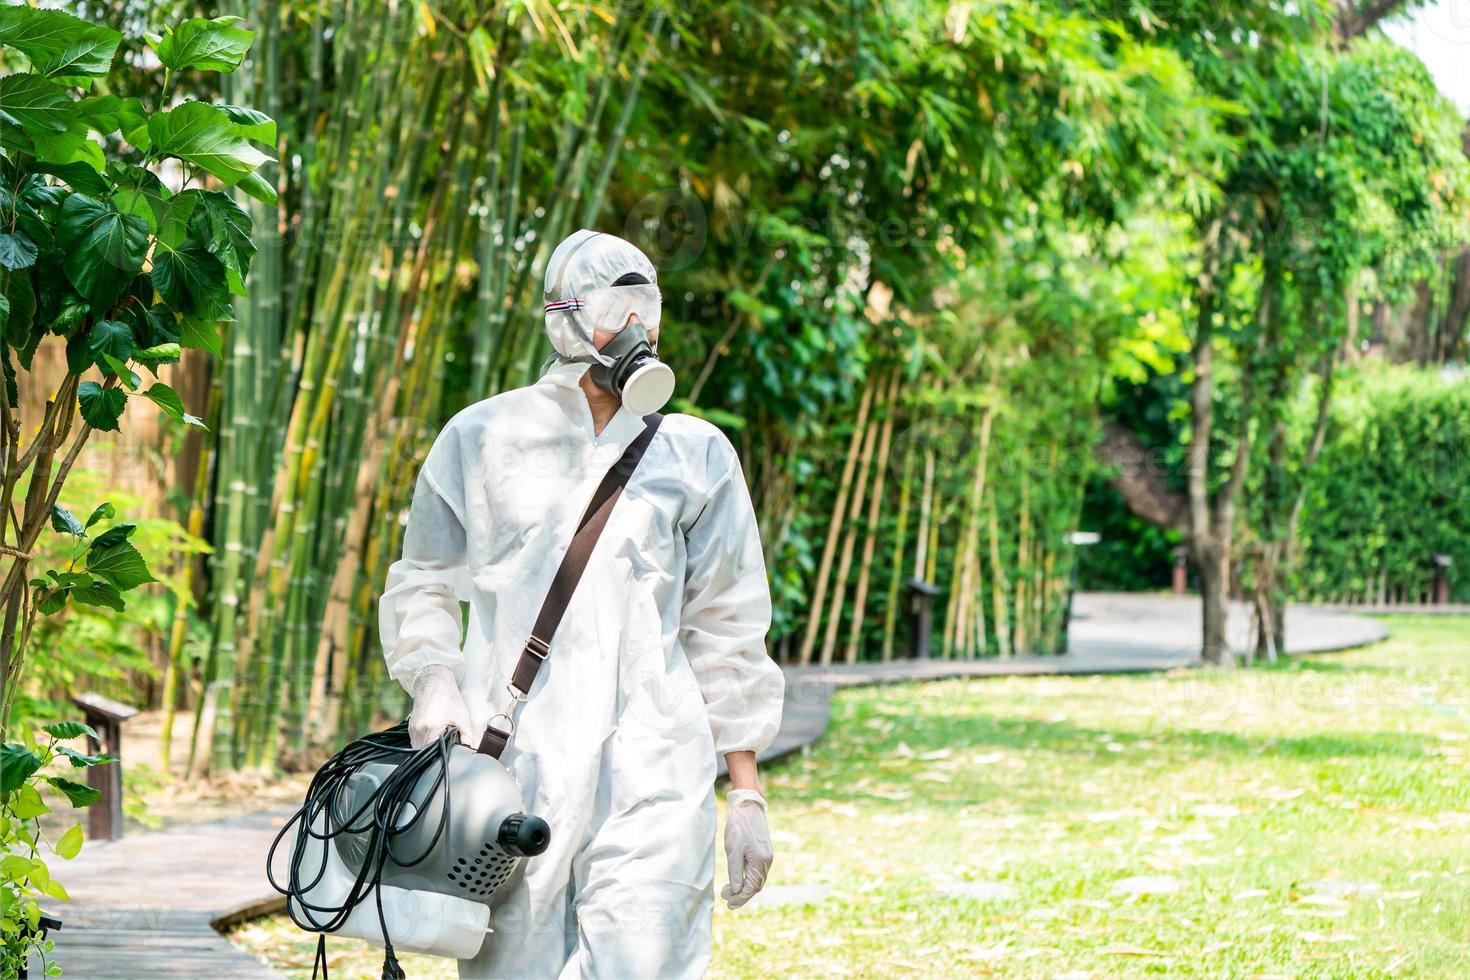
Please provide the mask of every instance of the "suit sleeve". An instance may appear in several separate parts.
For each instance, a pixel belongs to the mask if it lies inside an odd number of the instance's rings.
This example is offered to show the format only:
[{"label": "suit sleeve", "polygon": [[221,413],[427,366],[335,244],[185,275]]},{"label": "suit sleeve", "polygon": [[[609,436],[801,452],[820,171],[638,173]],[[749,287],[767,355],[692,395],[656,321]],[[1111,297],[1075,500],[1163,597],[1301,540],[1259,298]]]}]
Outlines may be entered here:
[{"label": "suit sleeve", "polygon": [[784,691],[784,675],[766,651],[765,638],[771,623],[771,598],[755,514],[737,456],[729,443],[720,437],[726,469],[715,483],[701,511],[686,532],[687,563],[680,636],[706,703],[716,751],[721,754],[745,750],[760,752],[772,743],[780,726]]},{"label": "suit sleeve", "polygon": [[443,665],[452,669],[458,682],[463,680],[464,666],[461,599],[467,597],[466,534],[464,518],[463,461],[458,432],[448,427],[436,440],[418,474],[404,536],[401,558],[390,566],[379,606],[380,638],[390,675],[411,693],[415,676],[430,665]]}]

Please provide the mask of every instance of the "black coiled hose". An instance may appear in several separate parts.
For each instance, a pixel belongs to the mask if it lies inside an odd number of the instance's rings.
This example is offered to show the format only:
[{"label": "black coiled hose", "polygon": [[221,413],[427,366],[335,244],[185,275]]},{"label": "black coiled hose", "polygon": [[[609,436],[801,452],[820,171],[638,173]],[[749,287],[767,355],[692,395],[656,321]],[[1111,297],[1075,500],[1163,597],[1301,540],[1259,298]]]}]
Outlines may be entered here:
[{"label": "black coiled hose", "polygon": [[[439,739],[419,749],[411,748],[406,721],[393,727],[356,740],[323,765],[312,780],[302,807],[287,821],[270,848],[267,871],[272,886],[288,898],[288,909],[294,922],[305,931],[321,933],[313,976],[326,976],[325,934],[339,930],[359,904],[374,899],[385,942],[384,980],[400,980],[406,976],[396,959],[383,912],[380,887],[385,860],[409,868],[428,858],[447,829],[450,810],[449,757],[460,736],[450,728]],[[365,856],[347,898],[334,906],[314,903],[304,897],[323,880],[335,836],[346,833],[367,835]],[[443,787],[443,800],[431,842],[418,855],[400,855],[394,848],[395,838],[427,818],[427,810],[416,810],[404,820],[404,809],[422,778],[433,774],[426,800]],[[394,770],[353,813],[342,815],[338,803],[351,777],[368,764],[389,764]],[[284,885],[276,879],[274,868],[276,851],[293,827],[298,825],[288,865],[288,880]],[[321,865],[313,870],[302,867],[305,849],[311,839],[323,844]],[[319,817],[322,829],[315,829]]]}]

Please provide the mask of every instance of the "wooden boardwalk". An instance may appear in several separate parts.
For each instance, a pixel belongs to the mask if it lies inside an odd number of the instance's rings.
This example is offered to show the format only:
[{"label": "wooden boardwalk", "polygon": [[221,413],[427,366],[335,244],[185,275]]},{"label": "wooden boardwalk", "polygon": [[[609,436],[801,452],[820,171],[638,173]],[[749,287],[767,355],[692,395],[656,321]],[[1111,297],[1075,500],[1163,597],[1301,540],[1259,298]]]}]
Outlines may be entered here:
[{"label": "wooden boardwalk", "polygon": [[[56,910],[63,920],[54,957],[69,977],[91,980],[174,978],[263,978],[280,976],[222,938],[219,928],[283,907],[263,873],[269,845],[291,811],[277,809],[153,833],[136,834],[116,843],[89,843],[61,876],[74,900]],[[769,761],[813,744],[826,729],[833,688],[848,685],[928,680],[946,677],[1068,673],[1083,674],[1153,671],[1198,663],[1198,600],[1083,595],[1075,605],[1072,649],[1066,656],[974,661],[902,661],[788,669],[783,729],[762,760]],[[1362,646],[1383,638],[1387,631],[1374,620],[1308,608],[1292,609],[1287,643],[1294,653]],[[1243,637],[1241,610],[1235,610],[1230,638]]]}]

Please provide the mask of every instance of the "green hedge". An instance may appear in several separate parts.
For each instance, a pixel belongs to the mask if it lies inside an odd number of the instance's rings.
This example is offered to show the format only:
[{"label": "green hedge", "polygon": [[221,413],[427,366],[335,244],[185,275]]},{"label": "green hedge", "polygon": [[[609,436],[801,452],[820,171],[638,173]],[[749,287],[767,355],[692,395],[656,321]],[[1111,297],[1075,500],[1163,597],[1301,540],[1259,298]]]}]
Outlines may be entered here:
[{"label": "green hedge", "polygon": [[1415,601],[1430,592],[1434,554],[1449,555],[1453,601],[1470,601],[1470,376],[1448,371],[1377,367],[1340,379],[1327,440],[1311,479],[1301,525],[1301,553],[1297,593],[1306,598],[1329,601]]}]

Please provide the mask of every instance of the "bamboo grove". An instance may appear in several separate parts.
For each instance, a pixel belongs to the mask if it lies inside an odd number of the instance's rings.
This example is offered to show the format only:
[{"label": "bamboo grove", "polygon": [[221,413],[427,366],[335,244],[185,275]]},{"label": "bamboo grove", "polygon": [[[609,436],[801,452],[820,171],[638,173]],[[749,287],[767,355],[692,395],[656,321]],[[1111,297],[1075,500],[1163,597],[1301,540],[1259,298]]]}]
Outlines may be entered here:
[{"label": "bamboo grove", "polygon": [[[238,301],[209,380],[208,434],[174,516],[212,547],[208,560],[178,559],[198,603],[179,603],[163,660],[162,708],[194,711],[190,772],[299,762],[403,710],[403,693],[386,682],[377,645],[376,597],[399,546],[411,482],[439,424],[471,401],[535,380],[548,352],[540,331],[540,279],[551,248],[576,227],[597,227],[635,239],[659,265],[666,310],[661,351],[681,378],[672,409],[706,416],[736,440],[757,505],[777,610],[770,651],[786,664],[825,664],[907,656],[911,597],[933,591],[934,656],[960,658],[1058,652],[1064,645],[1075,531],[1098,431],[1095,407],[1115,378],[1181,354],[1195,219],[1217,204],[1233,106],[1192,73],[1184,43],[1077,5],[1010,0],[994,3],[489,4],[460,0],[233,0],[186,12],[237,15],[258,35],[243,69],[223,80],[223,100],[255,106],[278,123],[273,203],[244,199],[259,238],[246,299]],[[99,21],[148,19],[131,0],[112,0],[84,12]]]}]

